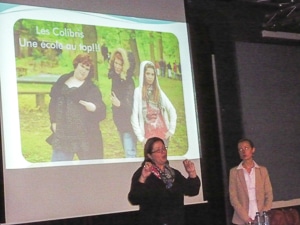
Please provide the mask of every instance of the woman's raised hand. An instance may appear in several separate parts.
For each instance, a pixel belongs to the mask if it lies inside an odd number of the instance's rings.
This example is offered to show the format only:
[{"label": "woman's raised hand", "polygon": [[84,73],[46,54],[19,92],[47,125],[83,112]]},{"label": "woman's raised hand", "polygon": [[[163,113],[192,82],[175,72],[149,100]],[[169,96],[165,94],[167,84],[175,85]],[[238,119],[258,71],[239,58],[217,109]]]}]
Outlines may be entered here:
[{"label": "woman's raised hand", "polygon": [[191,161],[187,159],[183,161],[184,166],[186,171],[189,175],[189,177],[194,178],[197,176],[194,163]]},{"label": "woman's raised hand", "polygon": [[142,183],[144,183],[149,176],[151,175],[152,169],[152,163],[150,162],[146,162],[143,167],[141,175],[139,181]]}]

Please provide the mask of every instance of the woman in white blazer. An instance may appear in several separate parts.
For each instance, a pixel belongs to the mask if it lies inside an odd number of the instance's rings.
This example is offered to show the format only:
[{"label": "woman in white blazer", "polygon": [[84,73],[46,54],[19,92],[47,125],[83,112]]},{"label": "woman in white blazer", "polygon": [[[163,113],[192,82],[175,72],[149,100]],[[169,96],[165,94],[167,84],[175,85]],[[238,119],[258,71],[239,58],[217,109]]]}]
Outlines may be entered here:
[{"label": "woman in white blazer", "polygon": [[240,157],[242,160],[240,164],[230,170],[229,183],[229,192],[231,205],[233,206],[234,210],[232,221],[233,224],[241,225],[254,221],[256,212],[270,211],[273,199],[273,194],[272,187],[267,169],[266,167],[257,164],[253,159],[253,155],[255,151],[255,148],[252,141],[248,139],[242,139],[238,141],[238,150]]}]

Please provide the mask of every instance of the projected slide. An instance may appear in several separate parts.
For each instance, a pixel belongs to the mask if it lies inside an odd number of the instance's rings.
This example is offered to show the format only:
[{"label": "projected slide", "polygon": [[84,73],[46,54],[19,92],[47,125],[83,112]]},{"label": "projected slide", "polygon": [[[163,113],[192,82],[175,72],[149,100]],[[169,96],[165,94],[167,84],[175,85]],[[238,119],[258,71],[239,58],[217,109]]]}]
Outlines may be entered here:
[{"label": "projected slide", "polygon": [[[95,13],[0,3],[1,58],[0,62],[1,94],[1,125],[4,184],[5,218],[1,222],[11,224],[95,215],[124,212],[138,209],[130,204],[127,198],[132,175],[143,161],[143,144],[150,136],[161,136],[168,147],[168,159],[171,165],[186,175],[182,162],[186,158],[192,160],[196,166],[197,173],[201,180],[200,157],[201,149],[193,78],[186,22],[158,20]],[[185,204],[205,203],[202,187],[198,196],[185,198]],[[182,14],[183,5],[178,9]]]},{"label": "projected slide", "polygon": [[[1,32],[7,34],[2,42],[2,49],[7,48],[7,59],[2,62],[1,71],[2,111],[4,120],[5,156],[7,168],[19,168],[31,166],[54,166],[57,158],[53,151],[62,150],[64,157],[58,157],[59,161],[66,161],[65,164],[71,164],[67,161],[80,161],[79,164],[90,163],[85,160],[98,160],[98,162],[119,162],[126,158],[134,160],[143,157],[143,144],[148,137],[159,136],[165,139],[169,149],[168,156],[177,157],[199,158],[198,129],[196,120],[192,78],[186,31],[186,27],[184,23],[87,13],[3,4],[2,8],[8,8],[2,12],[1,21],[5,20],[5,26],[1,27]],[[53,90],[57,90],[59,79],[76,71],[73,61],[77,56],[84,53],[88,54],[92,59],[91,78],[92,86],[97,88],[100,94],[91,98],[87,97],[89,89],[83,90],[75,106],[69,101],[58,101]],[[160,95],[155,107],[149,112],[148,100],[143,100],[144,103],[135,103],[141,100],[134,96],[134,90],[141,87],[140,65],[147,60],[154,65],[155,79]],[[86,109],[80,114],[87,105],[79,104],[79,100],[90,100],[93,105],[100,101],[93,113]],[[122,68],[120,73],[115,73],[116,53],[122,56]],[[4,96],[11,96],[8,105]],[[142,108],[133,110],[135,104]],[[57,131],[52,127],[57,125]],[[92,123],[95,129],[90,129]],[[113,76],[120,76],[117,80]],[[79,150],[73,146],[80,146]],[[94,150],[95,154],[88,154]],[[65,91],[59,88],[59,92]]]}]

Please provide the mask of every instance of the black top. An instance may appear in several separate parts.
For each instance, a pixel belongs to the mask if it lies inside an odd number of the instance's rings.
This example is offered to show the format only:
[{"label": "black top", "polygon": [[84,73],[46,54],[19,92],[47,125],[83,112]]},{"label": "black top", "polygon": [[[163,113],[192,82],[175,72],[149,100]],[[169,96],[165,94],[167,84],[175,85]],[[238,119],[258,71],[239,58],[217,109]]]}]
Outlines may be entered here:
[{"label": "black top", "polygon": [[167,189],[163,181],[157,177],[153,173],[148,177],[145,183],[140,183],[139,179],[141,175],[142,168],[141,166],[134,174],[132,178],[131,188],[129,193],[128,198],[132,205],[140,205],[140,225],[161,225],[165,224],[170,225],[184,225],[184,195],[193,196],[197,195],[199,193],[200,185],[200,180],[198,176],[195,178],[185,178],[178,170],[174,169],[175,173],[175,179],[173,185],[170,189]]},{"label": "black top", "polygon": [[[79,88],[68,88],[64,82],[72,76],[73,76],[73,71],[72,73],[61,76],[53,86],[50,93],[51,101],[50,99],[49,109],[50,121],[57,124],[55,133],[51,137],[50,142],[54,149],[62,150],[68,152],[79,152],[77,151],[95,152],[95,158],[101,158],[103,154],[103,147],[102,138],[99,126],[99,122],[105,119],[106,115],[106,107],[102,99],[102,95],[98,87],[94,85],[91,80],[86,80]],[[81,100],[91,102],[96,105],[96,112],[88,112],[85,107],[78,102]]]},{"label": "black top", "polygon": [[120,107],[112,106],[113,118],[115,124],[119,132],[133,132],[132,126],[131,123],[131,117],[133,105],[133,95],[135,87],[134,80],[133,82],[132,76],[127,76],[126,80],[121,79],[119,74],[117,74],[113,71],[110,71],[108,77],[112,79],[112,87],[111,91],[115,93],[116,97],[119,99],[121,104]]}]

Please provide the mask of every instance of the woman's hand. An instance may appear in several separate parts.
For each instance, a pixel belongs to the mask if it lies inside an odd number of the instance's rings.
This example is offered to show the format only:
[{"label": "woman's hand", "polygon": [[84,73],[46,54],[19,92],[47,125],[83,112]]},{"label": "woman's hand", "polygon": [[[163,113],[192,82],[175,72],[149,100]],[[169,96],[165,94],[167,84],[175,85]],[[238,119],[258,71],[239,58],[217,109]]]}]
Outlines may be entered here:
[{"label": "woman's hand", "polygon": [[52,131],[55,133],[56,131],[56,123],[52,123],[51,126]]},{"label": "woman's hand", "polygon": [[186,171],[189,175],[190,178],[195,178],[197,176],[194,164],[192,161],[186,159],[186,160],[183,161],[184,166]]},{"label": "woman's hand", "polygon": [[172,136],[172,132],[171,134],[169,131],[165,133],[165,138],[166,140],[170,138]]},{"label": "woman's hand", "polygon": [[148,162],[146,162],[142,170],[141,176],[140,176],[139,180],[141,183],[145,183],[146,179],[151,175],[152,169],[152,163]]},{"label": "woman's hand", "polygon": [[84,106],[85,106],[86,110],[92,112],[94,112],[96,109],[96,105],[94,103],[81,100],[80,99],[79,103]]},{"label": "woman's hand", "polygon": [[112,92],[111,99],[113,105],[117,107],[120,107],[120,103],[121,104],[119,99],[117,97],[114,92]]}]

